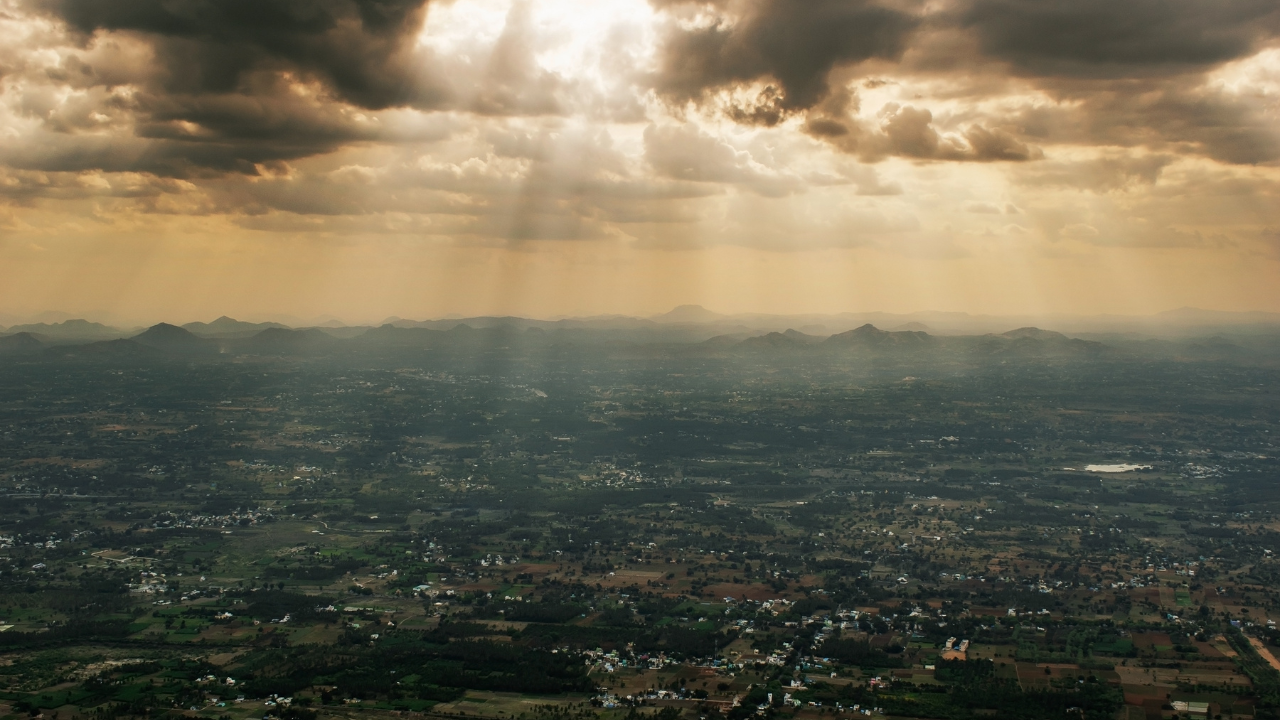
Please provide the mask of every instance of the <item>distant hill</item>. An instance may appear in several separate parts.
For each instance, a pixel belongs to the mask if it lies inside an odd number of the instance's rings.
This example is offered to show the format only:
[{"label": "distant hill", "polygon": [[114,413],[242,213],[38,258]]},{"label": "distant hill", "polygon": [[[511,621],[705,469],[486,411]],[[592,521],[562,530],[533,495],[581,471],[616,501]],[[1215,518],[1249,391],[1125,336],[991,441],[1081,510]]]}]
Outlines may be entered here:
[{"label": "distant hill", "polygon": [[37,352],[45,346],[34,334],[27,332],[21,332],[13,335],[0,336],[0,354],[25,354]]},{"label": "distant hill", "polygon": [[1025,357],[1067,357],[1102,353],[1113,349],[1100,342],[1071,338],[1059,332],[1049,331],[1034,327],[1024,327],[998,335],[992,335],[966,339],[970,346],[991,355]]},{"label": "distant hill", "polygon": [[[1175,340],[1155,340],[1140,333],[1079,336],[1074,328],[1062,327],[1069,335],[1024,322],[1009,322],[984,334],[958,333],[947,326],[936,335],[917,329],[925,324],[902,321],[903,315],[885,319],[895,330],[884,330],[871,322],[828,336],[820,324],[753,326],[697,306],[681,306],[659,320],[614,318],[539,320],[497,316],[445,321],[398,321],[378,327],[289,328],[276,323],[247,323],[227,317],[180,327],[165,322],[133,334],[127,343],[103,343],[120,339],[118,329],[84,320],[32,325],[0,339],[0,352],[8,356],[33,352],[42,357],[166,357],[258,355],[311,356],[374,356],[413,368],[421,357],[436,356],[457,359],[523,355],[551,362],[582,355],[653,359],[675,353],[685,357],[751,357],[753,361],[766,361],[772,353],[788,364],[796,360],[861,363],[865,360],[956,365],[996,361],[1081,362],[1097,358],[1160,358],[1168,360],[1217,360],[1239,364],[1276,364],[1280,355],[1280,330],[1218,328],[1189,331]],[[704,323],[680,321],[691,317],[716,318]],[[780,322],[785,316],[771,316],[768,322]]]},{"label": "distant hill", "polygon": [[714,336],[702,342],[702,346],[709,347],[720,348],[733,346],[751,337],[744,333],[731,333]]},{"label": "distant hill", "polygon": [[784,332],[771,332],[763,335],[746,338],[736,345],[738,350],[778,350],[807,348],[821,342],[822,338],[806,334],[793,329],[789,329]]},{"label": "distant hill", "polygon": [[287,326],[273,322],[254,323],[239,321],[224,315],[209,323],[198,322],[186,323],[180,327],[202,337],[219,338],[248,337],[269,328],[286,328]]},{"label": "distant hill", "polygon": [[248,338],[239,340],[232,346],[236,352],[250,354],[273,355],[289,355],[322,354],[333,350],[341,341],[317,329],[296,330],[284,328],[268,328]]},{"label": "distant hill", "polygon": [[1036,327],[1024,327],[1003,333],[1003,337],[1015,339],[1024,338],[1030,338],[1040,340],[1067,340],[1067,336],[1057,332],[1044,330]]},{"label": "distant hill", "polygon": [[24,317],[19,317],[7,314],[0,314],[0,321],[9,324],[22,324],[57,323],[76,318],[75,314],[59,311],[48,311]]},{"label": "distant hill", "polygon": [[917,322],[909,322],[889,329],[890,331],[901,332],[899,331],[918,332],[928,332],[932,329],[923,323]]},{"label": "distant hill", "polygon": [[58,323],[39,323],[20,325],[9,328],[11,334],[27,332],[42,336],[51,340],[61,341],[72,340],[94,340],[118,338],[124,334],[121,330],[95,322],[88,321],[83,319],[71,319]]},{"label": "distant hill", "polygon": [[921,348],[929,345],[935,339],[927,333],[914,331],[891,332],[882,330],[869,323],[849,331],[833,335],[823,342],[824,346],[831,348]]},{"label": "distant hill", "polygon": [[725,319],[729,316],[711,311],[699,305],[681,305],[666,313],[653,317],[655,321],[670,323],[699,323],[712,322]]},{"label": "distant hill", "polygon": [[1207,325],[1271,324],[1280,324],[1280,313],[1263,312],[1259,311],[1241,312],[1219,311],[1188,307],[1184,307],[1158,313],[1154,317],[1160,321],[1188,324]]},{"label": "distant hill", "polygon": [[797,342],[804,344],[815,344],[820,342],[825,338],[815,335],[808,334],[794,329],[789,329],[781,334]]},{"label": "distant hill", "polygon": [[369,326],[343,326],[339,327],[317,326],[316,329],[331,337],[341,339],[349,339],[361,336],[371,329]]},{"label": "distant hill", "polygon": [[159,323],[131,339],[141,345],[173,353],[190,354],[199,354],[216,353],[219,347],[213,340],[197,336],[187,329],[166,323]]},{"label": "distant hill", "polygon": [[778,332],[772,332],[760,336],[750,337],[737,344],[737,349],[746,350],[766,350],[797,349],[805,347],[809,344],[786,334]]}]

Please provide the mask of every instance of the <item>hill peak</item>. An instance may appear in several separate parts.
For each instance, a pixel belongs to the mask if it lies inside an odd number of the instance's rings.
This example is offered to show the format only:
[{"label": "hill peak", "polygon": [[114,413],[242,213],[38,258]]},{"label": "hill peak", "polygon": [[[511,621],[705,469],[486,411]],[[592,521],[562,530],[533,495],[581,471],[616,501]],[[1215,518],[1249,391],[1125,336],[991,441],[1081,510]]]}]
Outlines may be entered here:
[{"label": "hill peak", "polygon": [[43,347],[43,343],[34,335],[28,332],[20,332],[15,334],[0,336],[0,354],[5,353],[12,353],[31,352]]},{"label": "hill peak", "polygon": [[653,319],[665,322],[707,322],[721,319],[727,316],[707,309],[701,305],[693,304],[686,304],[678,306],[666,313],[657,316]]},{"label": "hill peak", "polygon": [[931,329],[929,326],[919,322],[912,321],[890,329],[890,331],[926,332],[927,332]]},{"label": "hill peak", "polygon": [[173,337],[194,336],[186,329],[165,322],[161,322],[152,326],[139,335],[138,337],[150,335],[151,336],[157,336],[161,335]]},{"label": "hill peak", "polygon": [[782,334],[785,336],[799,341],[812,342],[821,339],[819,336],[808,334],[790,327]]},{"label": "hill peak", "polygon": [[238,320],[226,315],[223,315],[208,323],[200,322],[193,322],[182,325],[183,328],[201,337],[208,337],[213,336],[220,337],[247,336],[268,327],[285,327],[281,324],[272,322],[260,323],[252,323]]},{"label": "hill peak", "polygon": [[20,325],[9,328],[8,333],[30,332],[50,337],[62,339],[97,339],[118,336],[120,331],[102,324],[78,318],[74,318],[56,323],[39,323]]},{"label": "hill peak", "polygon": [[138,344],[158,349],[183,353],[197,351],[201,352],[217,350],[212,342],[198,336],[186,329],[162,321],[130,339]]},{"label": "hill peak", "polygon": [[859,327],[846,332],[833,335],[823,342],[828,346],[871,347],[911,347],[931,342],[935,339],[927,333],[914,331],[891,332],[879,329],[870,322]]},{"label": "hill peak", "polygon": [[1020,328],[1003,333],[1003,336],[1015,339],[1028,338],[1040,340],[1064,340],[1068,338],[1061,333],[1028,326]]},{"label": "hill peak", "polygon": [[739,343],[739,347],[745,349],[755,349],[759,350],[770,349],[795,348],[805,344],[791,335],[775,331],[762,335],[748,338]]}]

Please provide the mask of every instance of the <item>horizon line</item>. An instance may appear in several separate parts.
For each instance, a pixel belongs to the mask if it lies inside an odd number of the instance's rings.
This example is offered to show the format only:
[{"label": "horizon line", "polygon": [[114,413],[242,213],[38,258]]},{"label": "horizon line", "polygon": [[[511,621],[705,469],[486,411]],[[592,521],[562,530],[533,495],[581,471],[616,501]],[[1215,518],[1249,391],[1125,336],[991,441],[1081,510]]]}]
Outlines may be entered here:
[{"label": "horizon line", "polygon": [[[424,323],[465,322],[471,320],[510,320],[547,323],[623,320],[652,321],[662,324],[706,324],[738,320],[788,320],[846,319],[867,316],[882,316],[894,318],[910,318],[914,316],[948,316],[952,318],[991,321],[1007,320],[1106,321],[1178,321],[1177,314],[1214,316],[1222,320],[1233,319],[1243,320],[1250,316],[1264,316],[1259,320],[1280,323],[1280,312],[1265,310],[1223,310],[1185,306],[1145,314],[1101,313],[1086,314],[1054,313],[999,314],[949,310],[919,310],[907,312],[876,310],[788,313],[755,311],[724,313],[711,310],[700,304],[679,304],[668,311],[654,314],[601,313],[586,315],[563,314],[543,316],[502,313],[472,314],[451,313],[419,319],[390,314],[380,320],[348,322],[331,314],[322,314],[307,320],[287,313],[269,314],[247,314],[237,318],[225,312],[211,320],[190,320],[183,322],[160,320],[152,322],[123,321],[96,313],[72,313],[61,311],[15,314],[0,313],[0,332],[31,325],[58,326],[77,321],[97,324],[113,330],[129,330],[167,324],[182,327],[193,325],[208,325],[223,319],[246,324],[276,324],[295,329],[318,327],[345,328],[378,327],[400,323]],[[700,318],[679,318],[686,314],[701,314]]]}]

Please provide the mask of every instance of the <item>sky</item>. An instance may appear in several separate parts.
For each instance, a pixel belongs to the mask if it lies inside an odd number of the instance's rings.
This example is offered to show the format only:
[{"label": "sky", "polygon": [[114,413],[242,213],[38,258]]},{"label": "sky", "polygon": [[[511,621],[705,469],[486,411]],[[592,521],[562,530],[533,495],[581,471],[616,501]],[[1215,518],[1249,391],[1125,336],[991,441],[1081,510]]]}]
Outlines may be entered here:
[{"label": "sky", "polygon": [[0,316],[15,318],[52,309],[125,322],[328,316],[351,322],[482,314],[541,316],[659,313],[689,302],[726,312],[958,311],[997,314],[1146,314],[1178,307],[1280,311],[1280,4],[1272,0],[60,0],[0,0]]}]

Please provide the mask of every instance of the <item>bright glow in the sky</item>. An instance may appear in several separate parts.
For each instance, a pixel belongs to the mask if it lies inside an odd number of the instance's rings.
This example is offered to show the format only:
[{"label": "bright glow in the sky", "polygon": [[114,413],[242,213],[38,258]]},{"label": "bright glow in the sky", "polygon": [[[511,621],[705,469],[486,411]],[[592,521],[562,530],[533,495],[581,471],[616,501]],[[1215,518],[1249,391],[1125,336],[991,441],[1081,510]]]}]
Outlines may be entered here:
[{"label": "bright glow in the sky", "polygon": [[[194,0],[132,6],[125,0],[68,0],[57,10],[0,0],[0,265],[10,270],[0,290],[0,322],[50,308],[137,321],[278,313],[357,320],[493,312],[539,315],[658,312],[691,301],[728,311],[959,310],[974,312],[1141,313],[1186,306],[1280,310],[1280,59],[1275,12],[1238,0],[1206,8],[1188,0],[1153,5],[1049,0],[827,1],[437,0],[375,23],[356,0],[336,0],[329,25],[248,25]],[[1093,27],[1085,42],[1060,38],[1063,27]],[[240,57],[240,67],[195,59]]]},{"label": "bright glow in the sky", "polygon": [[431,9],[419,39],[422,44],[443,54],[464,53],[476,45],[491,46],[496,41],[514,12],[525,12],[527,25],[537,39],[535,54],[539,67],[565,77],[605,83],[609,80],[601,67],[606,55],[620,43],[626,43],[636,58],[651,61],[655,48],[654,25],[656,18],[653,9],[642,0],[618,0],[614,2],[589,2],[574,0],[476,0],[442,5]]}]

